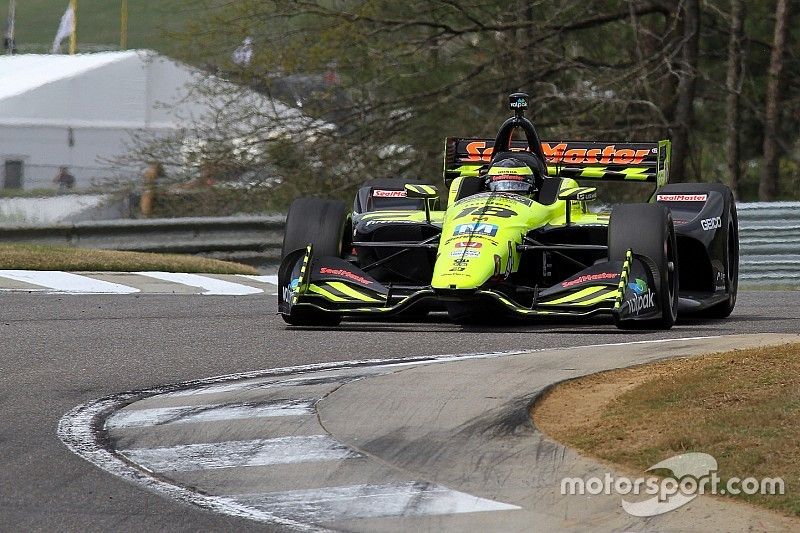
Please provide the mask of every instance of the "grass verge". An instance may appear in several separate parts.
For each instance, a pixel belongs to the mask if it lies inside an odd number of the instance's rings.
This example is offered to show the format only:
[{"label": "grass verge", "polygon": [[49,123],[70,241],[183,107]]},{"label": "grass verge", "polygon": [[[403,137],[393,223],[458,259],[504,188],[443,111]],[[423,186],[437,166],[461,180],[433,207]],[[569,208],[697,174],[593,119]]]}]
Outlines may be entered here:
[{"label": "grass verge", "polygon": [[0,244],[0,269],[32,270],[91,271],[154,271],[219,274],[258,274],[252,267],[236,263],[187,255],[132,252],[102,250],[57,246],[22,244]]},{"label": "grass verge", "polygon": [[535,406],[532,415],[537,427],[557,440],[606,461],[643,472],[658,461],[689,451],[709,453],[718,460],[720,478],[739,477],[782,477],[785,482],[785,495],[736,495],[747,502],[800,517],[800,381],[800,343],[776,347],[742,350],[607,372],[568,382],[556,387]]}]

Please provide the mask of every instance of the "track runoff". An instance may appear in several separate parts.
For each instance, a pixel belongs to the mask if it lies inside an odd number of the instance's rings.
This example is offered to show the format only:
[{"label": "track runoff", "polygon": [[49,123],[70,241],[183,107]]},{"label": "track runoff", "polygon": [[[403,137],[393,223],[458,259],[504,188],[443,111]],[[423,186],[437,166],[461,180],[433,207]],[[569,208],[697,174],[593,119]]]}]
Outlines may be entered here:
[{"label": "track runoff", "polygon": [[[54,433],[64,413],[99,398],[116,397],[122,391],[166,390],[164,384],[244,372],[344,361],[487,352],[501,352],[759,332],[798,332],[800,294],[743,292],[735,314],[726,321],[681,322],[670,332],[623,333],[606,322],[536,325],[502,328],[464,328],[437,321],[392,324],[348,322],[338,329],[288,329],[276,315],[272,296],[237,296],[147,295],[139,296],[4,294],[0,317],[0,333],[3,337],[0,370],[8,378],[4,392],[4,426],[1,443],[6,459],[0,473],[0,529],[33,528],[79,530],[137,530],[163,527],[219,529],[285,529],[276,523],[269,525],[187,506],[105,473],[68,451]],[[171,424],[130,426],[120,423],[110,428],[120,436],[112,450],[171,448],[186,444],[203,444],[204,434],[189,437],[194,428],[216,424],[220,432],[215,441],[233,441],[225,426],[242,424],[234,407],[220,413],[211,409],[210,420]],[[465,501],[459,493],[488,500],[487,506],[516,503],[483,495],[480,487],[461,490],[456,484],[410,475],[388,478],[377,474],[367,482],[343,481],[335,486],[347,487],[385,485],[408,497],[424,491],[436,501]],[[289,434],[273,423],[302,424],[307,415],[259,417],[270,422],[271,434],[237,436],[238,441],[281,439]],[[162,432],[174,441],[148,444],[121,439],[136,432]],[[271,492],[292,493],[295,499],[312,498],[311,489],[299,481],[294,487],[275,487]],[[276,411],[269,401],[293,399],[277,397],[253,400],[262,415]],[[258,477],[293,465],[266,465],[247,467]],[[172,407],[211,404],[209,397],[191,400],[177,396]],[[565,376],[590,369],[582,362],[563,366]],[[507,511],[496,510],[432,516],[490,516]],[[188,417],[191,410],[179,409],[159,416]],[[325,435],[311,424],[302,436]],[[300,411],[310,408],[302,403],[291,407]],[[297,518],[294,512],[276,513],[272,514]],[[594,348],[584,355],[591,362]],[[531,376],[542,372],[533,366]],[[321,449],[331,444],[319,440]],[[227,468],[208,469],[223,473]],[[359,458],[341,459],[355,463]]]}]

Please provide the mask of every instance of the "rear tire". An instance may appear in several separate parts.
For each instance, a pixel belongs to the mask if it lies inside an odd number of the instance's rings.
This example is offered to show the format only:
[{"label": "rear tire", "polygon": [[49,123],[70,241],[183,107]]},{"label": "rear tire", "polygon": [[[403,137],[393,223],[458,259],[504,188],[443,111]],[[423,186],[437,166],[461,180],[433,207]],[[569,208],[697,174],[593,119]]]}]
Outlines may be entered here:
[{"label": "rear tire", "polygon": [[728,299],[698,313],[698,316],[718,319],[727,318],[732,312],[736,303],[738,291],[739,255],[738,224],[738,220],[735,203],[732,201],[730,205],[730,213],[728,225],[728,231],[724,251],[727,264],[726,271],[727,275],[726,282],[726,289],[728,293]]},{"label": "rear tire", "polygon": [[285,257],[289,253],[300,248],[304,248],[309,244],[313,244],[313,256],[318,257],[328,256],[341,257],[347,252],[352,240],[352,235],[350,217],[344,201],[313,198],[301,198],[296,200],[291,204],[287,216],[281,258]]},{"label": "rear tire", "polygon": [[615,324],[621,329],[671,329],[677,318],[678,296],[678,274],[677,251],[674,227],[671,214],[665,207],[654,204],[632,204],[628,205],[618,205],[613,208],[609,225],[609,261],[624,261],[628,248],[635,253],[647,256],[655,262],[659,276],[658,298],[662,317],[650,320],[629,320],[615,318]]}]

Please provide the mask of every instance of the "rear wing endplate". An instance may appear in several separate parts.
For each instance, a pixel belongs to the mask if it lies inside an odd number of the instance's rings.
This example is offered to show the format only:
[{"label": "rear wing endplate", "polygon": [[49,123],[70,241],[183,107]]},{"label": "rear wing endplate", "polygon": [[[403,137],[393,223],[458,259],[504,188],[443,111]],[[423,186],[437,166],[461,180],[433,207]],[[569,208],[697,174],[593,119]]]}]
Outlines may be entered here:
[{"label": "rear wing endplate", "polygon": [[[541,146],[546,159],[548,176],[572,178],[578,180],[630,181],[655,183],[658,188],[668,183],[669,162],[671,155],[671,142],[666,140],[656,142],[640,143],[624,143],[591,141],[542,141]],[[460,176],[478,176],[491,160],[494,139],[448,137],[445,144],[444,165],[444,180],[448,188],[453,179]],[[511,141],[511,150],[527,151],[527,141]]]}]

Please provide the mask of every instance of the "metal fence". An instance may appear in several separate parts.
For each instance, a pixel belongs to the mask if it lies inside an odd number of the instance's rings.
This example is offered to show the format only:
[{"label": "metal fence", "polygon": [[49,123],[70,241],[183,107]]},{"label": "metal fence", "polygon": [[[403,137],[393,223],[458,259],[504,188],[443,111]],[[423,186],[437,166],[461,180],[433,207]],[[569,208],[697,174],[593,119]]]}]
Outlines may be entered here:
[{"label": "metal fence", "polygon": [[[122,220],[80,223],[52,226],[21,226],[0,228],[0,242],[28,242],[123,250],[186,253],[258,254],[262,263],[273,263],[279,258],[285,215],[276,214],[264,216],[183,218],[178,219]],[[800,286],[800,202],[738,204],[740,235],[740,280],[745,284],[764,284]]]},{"label": "metal fence", "polygon": [[0,228],[0,242],[19,242],[63,245],[90,248],[132,251],[207,254],[221,253],[230,254],[240,254],[245,251],[262,255],[264,263],[278,260],[282,243],[285,215],[268,215],[266,216],[208,217],[163,219],[92,221],[44,226],[9,226]]},{"label": "metal fence", "polygon": [[740,232],[740,282],[748,284],[767,284],[800,286],[800,202],[777,202],[773,203],[755,203],[737,204]]}]

